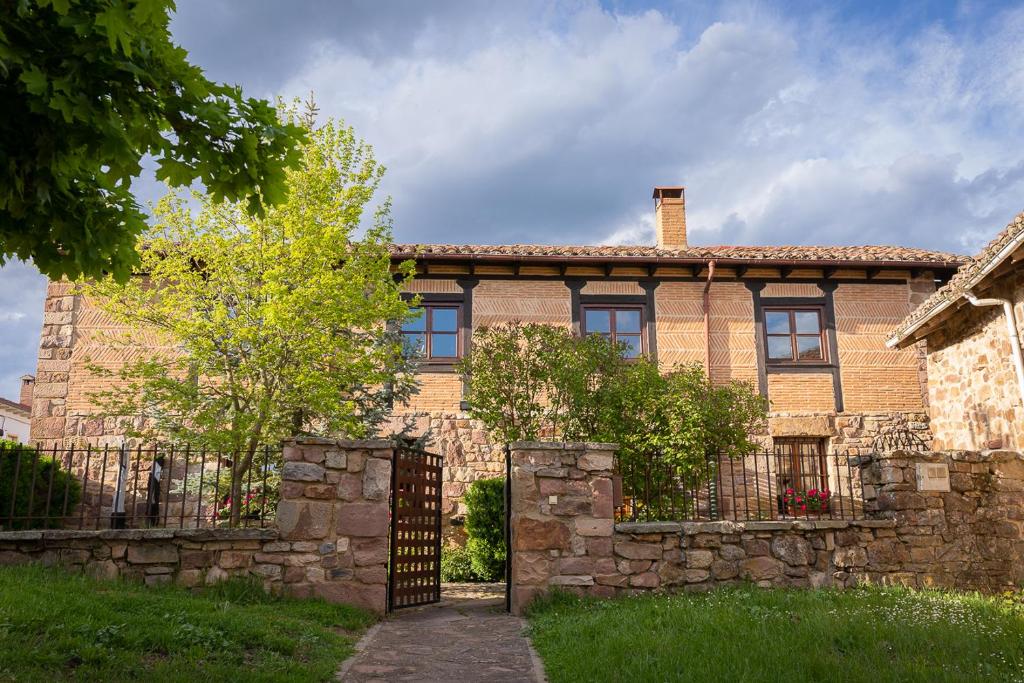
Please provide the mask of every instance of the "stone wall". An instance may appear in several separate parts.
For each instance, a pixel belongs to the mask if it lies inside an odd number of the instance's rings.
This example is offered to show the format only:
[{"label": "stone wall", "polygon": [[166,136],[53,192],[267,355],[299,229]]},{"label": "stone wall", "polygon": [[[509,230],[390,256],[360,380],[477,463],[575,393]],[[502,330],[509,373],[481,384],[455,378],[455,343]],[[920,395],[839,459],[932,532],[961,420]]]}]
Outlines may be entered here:
[{"label": "stone wall", "polygon": [[877,541],[892,536],[895,523],[889,520],[789,520],[750,522],[689,522],[631,523],[617,525],[613,540],[617,576],[605,578],[622,592],[641,590],[700,590],[743,582],[751,582],[762,587],[840,587],[854,584],[867,561],[867,548]]},{"label": "stone wall", "polygon": [[[966,303],[941,327],[927,336],[930,409],[937,449],[1024,449],[1024,432],[1019,428],[1024,422],[1024,412],[1012,358],[1012,350],[1002,307],[974,307]],[[999,297],[1013,300],[1019,326],[1018,335],[1024,335],[1024,269],[1019,268],[995,280],[991,288],[978,294],[982,297]]]},{"label": "stone wall", "polygon": [[516,442],[512,444],[511,567],[512,611],[518,614],[537,595],[554,586],[573,587],[600,595],[611,595],[615,590],[602,582],[603,577],[617,575],[617,570],[611,554],[614,514],[612,483],[614,444]]},{"label": "stone wall", "polygon": [[281,497],[277,512],[277,524],[282,541],[315,542],[330,550],[320,562],[315,571],[307,572],[306,578],[289,587],[289,592],[301,596],[318,596],[333,602],[343,602],[382,612],[386,609],[388,542],[390,513],[389,504],[394,446],[393,442],[378,440],[346,441],[306,438],[284,444]]},{"label": "stone wall", "polygon": [[811,412],[796,413],[774,412],[770,414],[768,425],[769,433],[773,438],[784,437],[818,437],[826,440],[827,452],[840,455],[867,455],[876,451],[875,438],[895,430],[903,430],[913,435],[927,448],[931,447],[932,441],[928,415],[923,411],[894,411],[857,413]]},{"label": "stone wall", "polygon": [[149,585],[174,582],[188,587],[218,582],[232,576],[256,576],[268,591],[283,591],[300,597],[317,596],[331,601],[351,604],[382,613],[386,608],[390,484],[394,444],[388,441],[337,441],[318,439],[300,439],[285,444],[281,491],[275,529],[195,529],[61,530],[0,532],[0,564],[33,562],[79,569],[98,577],[140,579]]},{"label": "stone wall", "polygon": [[[610,496],[612,446],[589,444],[518,444],[513,445],[512,590],[514,611],[520,612],[537,594],[554,587],[597,596],[652,590],[703,590],[747,581],[763,587],[848,587],[864,582],[1001,591],[1018,587],[1024,578],[1024,454],[1009,452],[898,453],[863,458],[864,520],[814,520],[679,522],[614,524]],[[918,489],[918,465],[948,467],[950,491]]]},{"label": "stone wall", "polygon": [[[281,542],[275,529],[166,529],[13,531],[0,533],[0,565],[37,562],[45,566],[59,566],[83,571],[92,576],[103,579],[123,578],[141,580],[149,586],[174,582],[187,587],[215,583],[231,576],[259,576],[269,590],[279,590],[284,583],[286,570],[290,578],[306,569],[293,555],[293,544]],[[299,552],[319,559],[320,549],[316,543],[307,543],[308,548],[300,547]]]}]

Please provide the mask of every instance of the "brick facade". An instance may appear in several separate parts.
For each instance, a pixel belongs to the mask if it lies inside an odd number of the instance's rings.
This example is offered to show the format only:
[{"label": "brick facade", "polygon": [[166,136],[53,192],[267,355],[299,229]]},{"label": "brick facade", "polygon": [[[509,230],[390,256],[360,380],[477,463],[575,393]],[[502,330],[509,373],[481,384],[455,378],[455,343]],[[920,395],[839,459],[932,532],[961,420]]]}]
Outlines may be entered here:
[{"label": "brick facade", "polygon": [[888,349],[884,344],[889,331],[915,307],[918,293],[908,285],[840,284],[835,291],[836,323],[845,409],[851,412],[887,410],[921,410],[924,406],[920,370],[921,357],[916,349]]},{"label": "brick facade", "polygon": [[[837,411],[830,372],[768,373],[765,387],[773,415],[788,419],[787,428],[772,435],[825,437],[832,452],[860,452],[868,448],[878,431],[896,424],[910,424],[928,440],[924,404],[924,360],[920,348],[890,352],[881,341],[884,333],[934,287],[928,273],[912,278],[901,270],[905,284],[866,284],[841,279],[858,273],[836,271],[835,304],[839,362],[845,411]],[[95,305],[63,282],[50,283],[46,301],[32,420],[32,438],[46,446],[119,443],[123,429],[117,420],[93,417],[88,393],[110,384],[93,376],[86,367],[89,362],[114,370],[126,360],[126,351],[110,342],[130,333],[113,324]],[[445,511],[449,516],[461,515],[460,500],[466,486],[477,478],[501,475],[504,458],[479,424],[470,420],[462,405],[463,387],[456,373],[427,371],[420,374],[421,391],[394,411],[399,418],[412,418],[418,432],[431,434],[434,448],[446,457]],[[571,280],[577,280],[583,296],[643,298],[648,280],[625,277],[633,269],[616,266],[614,278],[597,276],[599,269],[580,266],[569,279],[478,275],[472,289],[472,328],[513,320],[570,326],[573,320]],[[711,377],[717,382],[737,380],[758,384],[759,360],[752,293],[733,269],[718,268],[710,292]],[[706,362],[702,298],[705,282],[697,278],[658,281],[653,293],[656,343],[659,362],[665,369],[683,363]],[[750,269],[748,276],[766,278],[761,297],[825,297],[825,287],[815,282],[786,282],[770,279],[778,270]],[[407,285],[408,293],[451,295],[464,294],[466,272],[433,273]],[[167,352],[158,339],[131,331],[144,346]]]}]

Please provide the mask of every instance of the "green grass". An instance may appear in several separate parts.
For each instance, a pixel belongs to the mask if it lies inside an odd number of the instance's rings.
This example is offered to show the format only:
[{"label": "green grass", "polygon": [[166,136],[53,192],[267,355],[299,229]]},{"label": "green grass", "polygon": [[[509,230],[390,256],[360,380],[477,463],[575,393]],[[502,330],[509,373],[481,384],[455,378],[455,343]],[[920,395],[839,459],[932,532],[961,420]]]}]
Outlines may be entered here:
[{"label": "green grass", "polygon": [[529,613],[531,639],[540,655],[551,683],[578,681],[848,681],[881,682],[1024,681],[1024,610],[1019,602],[970,594],[918,592],[894,588],[867,588],[844,591],[807,591],[740,588],[702,594],[654,595],[598,601],[556,594],[535,604]]},{"label": "green grass", "polygon": [[27,566],[0,568],[0,681],[166,681],[330,681],[341,662],[352,653],[358,634],[374,621],[371,615],[355,608],[318,601],[304,601],[268,596],[255,584],[235,580],[194,594],[180,588],[150,588],[126,582],[101,582],[55,570]]}]

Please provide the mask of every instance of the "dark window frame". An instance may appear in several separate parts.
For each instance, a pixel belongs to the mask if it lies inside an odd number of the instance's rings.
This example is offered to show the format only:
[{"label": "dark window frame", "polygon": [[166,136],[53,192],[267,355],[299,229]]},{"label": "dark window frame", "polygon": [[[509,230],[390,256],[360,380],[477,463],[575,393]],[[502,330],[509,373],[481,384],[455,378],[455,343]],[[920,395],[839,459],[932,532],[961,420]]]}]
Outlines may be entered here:
[{"label": "dark window frame", "polygon": [[[582,337],[591,334],[600,334],[615,343],[619,335],[640,336],[640,348],[638,358],[647,354],[648,350],[647,319],[646,304],[620,303],[585,303],[580,306],[581,315],[580,326]],[[639,313],[639,332],[632,332],[620,333],[616,331],[615,316],[617,311],[635,311]],[[609,311],[609,333],[588,331],[586,326],[587,314],[589,310]],[[633,357],[626,360],[634,360]]]},{"label": "dark window frame", "polygon": [[[827,333],[827,319],[824,305],[775,306],[765,305],[761,310],[765,339],[764,343],[766,364],[770,366],[831,366]],[[799,337],[814,337],[818,338],[819,347],[821,351],[821,358],[807,359],[800,359],[797,342]],[[817,314],[818,320],[818,334],[802,333],[797,332],[795,314],[800,312],[813,312]],[[790,331],[784,334],[768,332],[768,314],[781,312],[789,314]],[[789,337],[791,354],[788,359],[771,358],[770,342],[773,337]]]},{"label": "dark window frame", "polygon": [[[418,306],[413,307],[425,310],[424,330],[420,331],[406,330],[400,328],[400,332],[403,336],[423,335],[425,340],[424,354],[415,357],[418,362],[429,365],[451,365],[462,359],[464,354],[463,322],[463,304],[459,302],[421,301]],[[456,341],[456,356],[434,356],[432,352],[432,341],[435,334],[454,336]],[[455,310],[456,321],[455,330],[433,331],[433,311],[437,309]]]},{"label": "dark window frame", "polygon": [[[787,487],[791,487],[799,491],[806,491],[814,488],[819,490],[829,488],[830,475],[827,454],[827,439],[823,437],[774,437],[773,442],[773,450],[776,458],[777,478],[776,485],[779,491],[779,501],[780,513],[783,509],[782,498]],[[817,465],[817,472],[804,473],[807,465]]]}]

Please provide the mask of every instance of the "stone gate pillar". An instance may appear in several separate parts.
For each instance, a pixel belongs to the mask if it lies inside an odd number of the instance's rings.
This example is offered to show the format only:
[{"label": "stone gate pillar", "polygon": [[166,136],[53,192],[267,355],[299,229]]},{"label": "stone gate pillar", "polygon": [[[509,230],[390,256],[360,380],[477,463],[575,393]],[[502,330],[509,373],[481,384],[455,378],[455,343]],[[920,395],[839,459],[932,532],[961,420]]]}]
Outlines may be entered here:
[{"label": "stone gate pillar", "polygon": [[519,614],[534,597],[553,586],[599,595],[612,595],[614,588],[596,583],[595,576],[615,574],[612,544],[614,529],[614,510],[612,480],[615,444],[516,442],[511,445],[511,604],[513,613]]},{"label": "stone gate pillar", "polygon": [[334,440],[306,437],[284,443],[281,495],[277,513],[277,523],[282,543],[290,543],[289,565],[283,569],[285,590],[299,596],[317,596],[331,601],[357,605],[379,613],[386,612],[386,600],[389,518],[389,501],[394,444],[384,440]]}]

